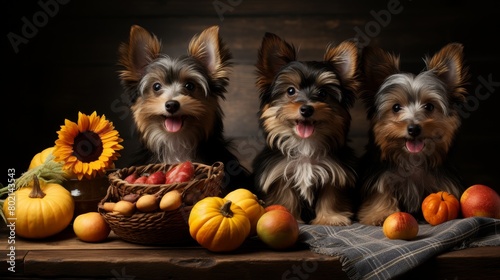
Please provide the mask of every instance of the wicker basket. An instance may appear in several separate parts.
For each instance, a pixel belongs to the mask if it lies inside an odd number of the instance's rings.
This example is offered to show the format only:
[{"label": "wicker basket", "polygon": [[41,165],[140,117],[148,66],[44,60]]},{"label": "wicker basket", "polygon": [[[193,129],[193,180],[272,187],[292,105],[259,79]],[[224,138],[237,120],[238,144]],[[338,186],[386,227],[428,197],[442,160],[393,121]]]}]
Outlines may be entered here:
[{"label": "wicker basket", "polygon": [[[160,170],[166,172],[176,165],[154,164],[142,166],[135,166],[121,169],[109,175],[110,185],[106,195],[99,204],[98,210],[110,226],[114,233],[125,241],[142,244],[173,245],[184,244],[193,240],[189,234],[188,219],[191,209],[196,202],[207,196],[221,196],[221,185],[224,174],[224,165],[219,161],[210,166],[193,162],[195,170],[194,179],[188,182],[156,185],[146,184],[130,184],[122,179],[135,172],[139,174],[146,173],[153,173]],[[104,202],[118,202],[125,194],[155,194],[161,196],[169,191],[175,189],[180,190],[183,198],[183,204],[177,210],[169,211],[160,211],[149,213],[144,213],[137,211],[132,215],[128,217],[118,214],[107,212],[101,207]]]}]

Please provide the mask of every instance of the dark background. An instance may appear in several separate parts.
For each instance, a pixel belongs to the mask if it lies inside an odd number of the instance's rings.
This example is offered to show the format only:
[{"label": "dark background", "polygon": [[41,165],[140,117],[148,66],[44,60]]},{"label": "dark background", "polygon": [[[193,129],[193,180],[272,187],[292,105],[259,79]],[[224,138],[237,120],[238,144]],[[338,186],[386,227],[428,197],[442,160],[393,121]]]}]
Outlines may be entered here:
[{"label": "dark background", "polygon": [[[118,168],[126,167],[129,157],[138,142],[131,135],[131,120],[118,78],[117,51],[119,44],[128,39],[130,25],[138,24],[155,33],[163,41],[163,51],[172,56],[185,54],[190,37],[211,25],[219,25],[221,35],[233,53],[235,65],[227,98],[224,103],[226,135],[236,138],[242,161],[248,165],[262,144],[257,125],[258,94],[255,88],[254,66],[262,37],[268,30],[299,46],[299,59],[320,60],[327,44],[359,36],[361,43],[371,43],[400,54],[403,70],[420,71],[424,66],[422,59],[423,55],[431,55],[449,42],[460,42],[464,44],[465,58],[470,70],[470,109],[465,111],[462,128],[457,138],[456,152],[452,156],[468,185],[479,183],[488,185],[500,192],[500,180],[498,163],[500,136],[498,127],[500,75],[498,67],[500,56],[498,44],[500,11],[492,6],[495,1],[301,1],[199,0],[195,1],[69,0],[43,0],[38,1],[4,1],[1,9],[2,29],[2,136],[3,154],[1,162],[0,182],[5,185],[9,168],[14,168],[18,177],[26,170],[33,155],[54,144],[59,129],[66,119],[76,122],[79,111],[90,114],[94,111],[112,121],[124,140],[122,156],[116,164]],[[353,110],[351,137],[353,145],[360,154],[366,141],[366,123],[364,111],[358,103]],[[25,42],[15,46],[8,38],[14,34],[24,37]],[[491,81],[486,88],[484,81]]]}]

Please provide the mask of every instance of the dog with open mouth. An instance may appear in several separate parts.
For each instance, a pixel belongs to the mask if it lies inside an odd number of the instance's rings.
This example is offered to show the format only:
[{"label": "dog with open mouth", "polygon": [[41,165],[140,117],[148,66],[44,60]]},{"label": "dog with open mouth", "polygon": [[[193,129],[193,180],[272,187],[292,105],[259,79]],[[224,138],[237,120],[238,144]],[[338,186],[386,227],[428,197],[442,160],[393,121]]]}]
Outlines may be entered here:
[{"label": "dog with open mouth", "polygon": [[159,39],[141,26],[133,25],[130,30],[129,42],[119,46],[119,63],[123,68],[119,74],[123,87],[130,97],[134,123],[142,146],[133,165],[140,165],[152,163],[165,163],[172,164],[188,161],[197,162],[210,165],[218,161],[223,162],[225,166],[225,175],[223,193],[239,187],[252,187],[252,181],[249,171],[240,164],[238,159],[231,150],[231,141],[224,136],[223,123],[223,113],[220,101],[225,99],[231,67],[232,55],[220,36],[218,26],[212,26],[193,36],[188,46],[188,54],[175,58],[161,53],[161,44]]},{"label": "dog with open mouth", "polygon": [[258,53],[257,72],[257,86],[260,91],[260,102],[259,119],[266,143],[265,148],[254,158],[253,167],[256,188],[266,205],[279,204],[288,208],[298,221],[304,223],[331,225],[350,225],[353,214],[351,192],[354,188],[356,176],[353,166],[356,160],[353,150],[348,144],[348,136],[351,120],[350,109],[354,102],[358,85],[357,74],[358,50],[353,42],[345,41],[336,46],[331,45],[327,47],[322,61],[300,61],[296,59],[297,53],[295,47],[275,34],[267,32],[264,37]]},{"label": "dog with open mouth", "polygon": [[357,218],[361,224],[382,225],[386,217],[397,211],[409,212],[422,221],[421,205],[425,197],[431,193],[445,191],[452,194],[459,199],[464,187],[455,167],[450,163],[449,155],[461,123],[460,115],[457,111],[458,106],[465,102],[467,93],[465,86],[469,74],[463,62],[463,46],[458,43],[449,43],[431,57],[424,57],[426,67],[422,72],[415,74],[400,71],[399,57],[376,47],[366,47],[363,51],[361,62],[363,88],[360,92],[360,98],[366,106],[368,119],[370,123],[369,139],[364,156],[361,158],[359,176],[360,205],[357,211]]}]

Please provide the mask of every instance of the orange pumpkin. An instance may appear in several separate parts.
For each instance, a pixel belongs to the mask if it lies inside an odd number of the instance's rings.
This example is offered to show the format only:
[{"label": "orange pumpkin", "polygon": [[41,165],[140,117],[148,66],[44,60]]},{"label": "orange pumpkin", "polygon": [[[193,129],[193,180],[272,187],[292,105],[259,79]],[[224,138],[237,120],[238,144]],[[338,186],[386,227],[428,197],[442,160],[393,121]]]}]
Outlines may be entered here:
[{"label": "orange pumpkin", "polygon": [[190,213],[188,220],[190,235],[203,247],[214,252],[228,252],[236,249],[245,241],[249,234],[251,225],[249,220],[246,215],[245,211],[235,204],[228,200],[218,197],[206,197],[195,204]]},{"label": "orange pumpkin", "polygon": [[[52,154],[56,146],[52,146],[52,147],[45,148],[45,149],[35,155],[32,159],[28,168],[28,170],[30,170],[46,163],[49,159],[49,156],[53,161],[53,156]],[[70,170],[64,170],[64,171],[66,175],[67,179],[75,179],[76,175]]]},{"label": "orange pumpkin", "polygon": [[437,225],[456,218],[458,217],[460,206],[458,199],[452,194],[448,193],[444,191],[434,193],[430,194],[423,200],[422,205],[422,211],[424,218],[429,224],[433,225]]},{"label": "orange pumpkin", "polygon": [[32,169],[38,166],[44,164],[48,156],[52,155],[52,153],[55,148],[55,146],[47,148],[46,148],[42,151],[36,154],[32,159],[28,168],[28,170]]}]

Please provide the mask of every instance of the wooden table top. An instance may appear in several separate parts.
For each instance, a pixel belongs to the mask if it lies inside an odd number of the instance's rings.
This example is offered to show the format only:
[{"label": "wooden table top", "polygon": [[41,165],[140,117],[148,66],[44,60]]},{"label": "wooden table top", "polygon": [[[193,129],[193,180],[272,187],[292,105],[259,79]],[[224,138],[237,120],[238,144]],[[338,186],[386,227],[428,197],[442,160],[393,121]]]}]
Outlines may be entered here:
[{"label": "wooden table top", "polygon": [[[153,246],[130,243],[122,240],[112,233],[104,243],[88,243],[80,241],[69,229],[51,238],[41,241],[37,241],[15,238],[15,244],[8,244],[8,232],[2,228],[0,239],[3,245],[0,253],[6,261],[0,262],[0,279],[35,279],[39,278],[64,279],[209,279],[348,279],[342,268],[339,258],[313,253],[307,248],[300,246],[284,252],[270,250],[257,239],[249,239],[239,249],[229,253],[213,253],[195,244],[179,247]],[[400,279],[497,279],[500,274],[500,247],[482,247],[449,252],[436,257]],[[16,260],[14,273],[8,269],[13,265],[7,261],[13,254]],[[15,251],[10,250],[10,246],[15,246]]]}]

